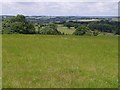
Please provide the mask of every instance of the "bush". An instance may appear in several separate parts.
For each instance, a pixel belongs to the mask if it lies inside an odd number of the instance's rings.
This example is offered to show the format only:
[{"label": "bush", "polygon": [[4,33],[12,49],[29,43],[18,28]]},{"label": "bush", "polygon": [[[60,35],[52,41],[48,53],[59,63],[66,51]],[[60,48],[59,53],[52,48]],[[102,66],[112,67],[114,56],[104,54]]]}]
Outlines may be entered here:
[{"label": "bush", "polygon": [[76,35],[82,35],[86,34],[87,29],[88,30],[87,26],[83,25],[80,25],[80,27],[79,25],[73,34]]},{"label": "bush", "polygon": [[72,21],[67,21],[69,22],[65,22],[64,25],[65,26],[69,29],[72,27],[74,27],[74,22]]},{"label": "bush", "polygon": [[86,35],[91,36],[93,35],[93,32],[91,30],[87,30]]},{"label": "bush", "polygon": [[99,34],[98,30],[94,30],[93,33],[94,36],[97,36]]},{"label": "bush", "polygon": [[54,24],[48,24],[48,25],[43,27],[39,30],[39,34],[43,34],[56,35],[60,35],[62,33],[57,30],[57,26]]}]

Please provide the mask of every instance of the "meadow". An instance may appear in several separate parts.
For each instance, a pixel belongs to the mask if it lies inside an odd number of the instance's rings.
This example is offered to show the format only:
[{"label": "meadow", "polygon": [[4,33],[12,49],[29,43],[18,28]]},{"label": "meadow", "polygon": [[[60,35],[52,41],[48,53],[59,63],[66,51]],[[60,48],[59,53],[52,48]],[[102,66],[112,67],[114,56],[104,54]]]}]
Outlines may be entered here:
[{"label": "meadow", "polygon": [[3,82],[3,88],[57,88],[113,88],[118,87],[118,41],[117,36],[85,36],[63,35],[65,36],[59,35],[18,35],[20,34],[12,35],[7,35],[3,34],[2,39],[3,43],[2,52]]},{"label": "meadow", "polygon": [[58,31],[59,31],[65,34],[70,34],[68,35],[74,34],[72,33],[76,30],[74,29],[76,28],[72,27],[69,29],[66,27],[62,25],[58,25],[60,24],[56,25],[58,26]]},{"label": "meadow", "polygon": [[118,21],[119,23],[120,19],[120,18],[112,18],[112,21]]}]

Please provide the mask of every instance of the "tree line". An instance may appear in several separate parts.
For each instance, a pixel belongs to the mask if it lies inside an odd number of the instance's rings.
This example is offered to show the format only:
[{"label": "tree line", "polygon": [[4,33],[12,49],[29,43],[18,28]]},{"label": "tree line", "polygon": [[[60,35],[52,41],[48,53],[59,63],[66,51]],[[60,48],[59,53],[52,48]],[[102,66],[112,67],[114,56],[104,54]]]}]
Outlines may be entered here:
[{"label": "tree line", "polygon": [[83,28],[83,26],[85,31],[84,32],[89,30],[87,29],[91,30],[88,32],[92,31],[95,32],[93,31],[97,32],[95,31],[101,32],[105,32],[109,33],[118,34],[120,35],[119,28],[120,30],[120,24],[119,26],[120,22],[115,22],[111,21],[111,22],[107,20],[103,21],[102,19],[102,21],[98,21],[84,22],[79,22],[73,21],[65,22],[64,25],[65,26],[69,28],[69,30],[72,26],[73,27],[77,30],[81,28],[79,27]]},{"label": "tree line", "polygon": [[[3,34],[43,34],[58,35],[62,35],[65,33],[61,33],[59,30],[58,32],[57,25],[54,23],[49,23],[45,25],[39,24],[35,24],[31,22],[27,21],[24,15],[19,15],[3,20],[2,25],[3,28],[2,31]],[[112,22],[105,20],[107,21],[103,21],[97,22],[99,21],[87,22],[82,22],[70,21],[66,22],[66,21],[62,23],[61,24],[70,29],[72,27],[74,27],[76,29],[74,33],[72,34],[75,35],[92,35],[96,36],[100,33],[98,32],[106,32],[116,34],[120,34],[119,31],[120,27],[119,24],[118,26],[119,22]],[[36,32],[36,28],[38,28],[37,30]]]}]

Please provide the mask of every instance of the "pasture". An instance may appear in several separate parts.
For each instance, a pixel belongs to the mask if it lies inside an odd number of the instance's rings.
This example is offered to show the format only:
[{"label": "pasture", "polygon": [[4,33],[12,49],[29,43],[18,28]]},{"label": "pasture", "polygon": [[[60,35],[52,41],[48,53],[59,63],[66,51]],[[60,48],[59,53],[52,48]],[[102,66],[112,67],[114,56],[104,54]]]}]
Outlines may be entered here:
[{"label": "pasture", "polygon": [[72,33],[76,30],[74,29],[76,28],[72,27],[69,29],[66,27],[62,25],[59,25],[58,23],[58,31],[62,32],[63,33],[64,31],[64,34],[74,34]]},{"label": "pasture", "polygon": [[96,21],[100,21],[100,19],[82,19],[78,20],[74,20],[72,21],[84,22],[91,22]]},{"label": "pasture", "polygon": [[120,22],[120,18],[112,18],[112,21]]},{"label": "pasture", "polygon": [[98,37],[92,36],[83,36],[63,35],[65,36],[59,35],[21,35],[17,34],[15,35],[3,35],[2,37],[3,43],[2,52],[3,82],[3,88],[114,88],[118,86],[118,43],[117,36],[96,36]]}]

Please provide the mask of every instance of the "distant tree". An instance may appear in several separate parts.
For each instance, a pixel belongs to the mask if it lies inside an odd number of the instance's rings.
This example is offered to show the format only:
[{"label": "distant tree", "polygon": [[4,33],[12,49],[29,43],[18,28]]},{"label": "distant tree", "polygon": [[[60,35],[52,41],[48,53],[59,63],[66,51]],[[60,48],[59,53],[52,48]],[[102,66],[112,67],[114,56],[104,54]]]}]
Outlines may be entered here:
[{"label": "distant tree", "polygon": [[65,26],[69,29],[72,27],[74,27],[74,22],[72,21],[67,21],[69,22],[65,22],[64,25]]},{"label": "distant tree", "polygon": [[2,24],[3,26],[3,33],[7,33],[10,34],[14,33],[25,34],[34,34],[35,33],[35,29],[33,24],[27,21],[26,22],[25,16],[21,15],[17,15],[17,16],[10,18],[4,20]]},{"label": "distant tree", "polygon": [[85,25],[79,25],[78,27],[73,34],[76,35],[85,35],[88,29],[89,28]]},{"label": "distant tree", "polygon": [[100,33],[99,32],[98,30],[94,30],[93,33],[94,36],[96,36]]},{"label": "distant tree", "polygon": [[48,26],[49,27],[55,30],[57,30],[57,25],[53,23],[49,23]]},{"label": "distant tree", "polygon": [[93,31],[91,30],[87,30],[86,35],[91,36],[93,35]]},{"label": "distant tree", "polygon": [[61,33],[61,32],[57,30],[57,25],[52,23],[48,24],[48,25],[43,27],[39,30],[39,34],[43,34],[56,35],[60,35]]},{"label": "distant tree", "polygon": [[66,34],[64,33],[63,31],[62,35]]},{"label": "distant tree", "polygon": [[78,24],[74,24],[74,28],[77,29],[79,25]]},{"label": "distant tree", "polygon": [[26,22],[25,16],[23,15],[19,15],[19,14],[14,18],[12,18],[16,21],[13,22]]},{"label": "distant tree", "polygon": [[92,30],[97,30],[101,32],[106,32],[111,33],[118,34],[118,27],[119,25],[117,23],[105,21],[100,21],[102,22],[93,22],[89,24],[89,28]]}]

